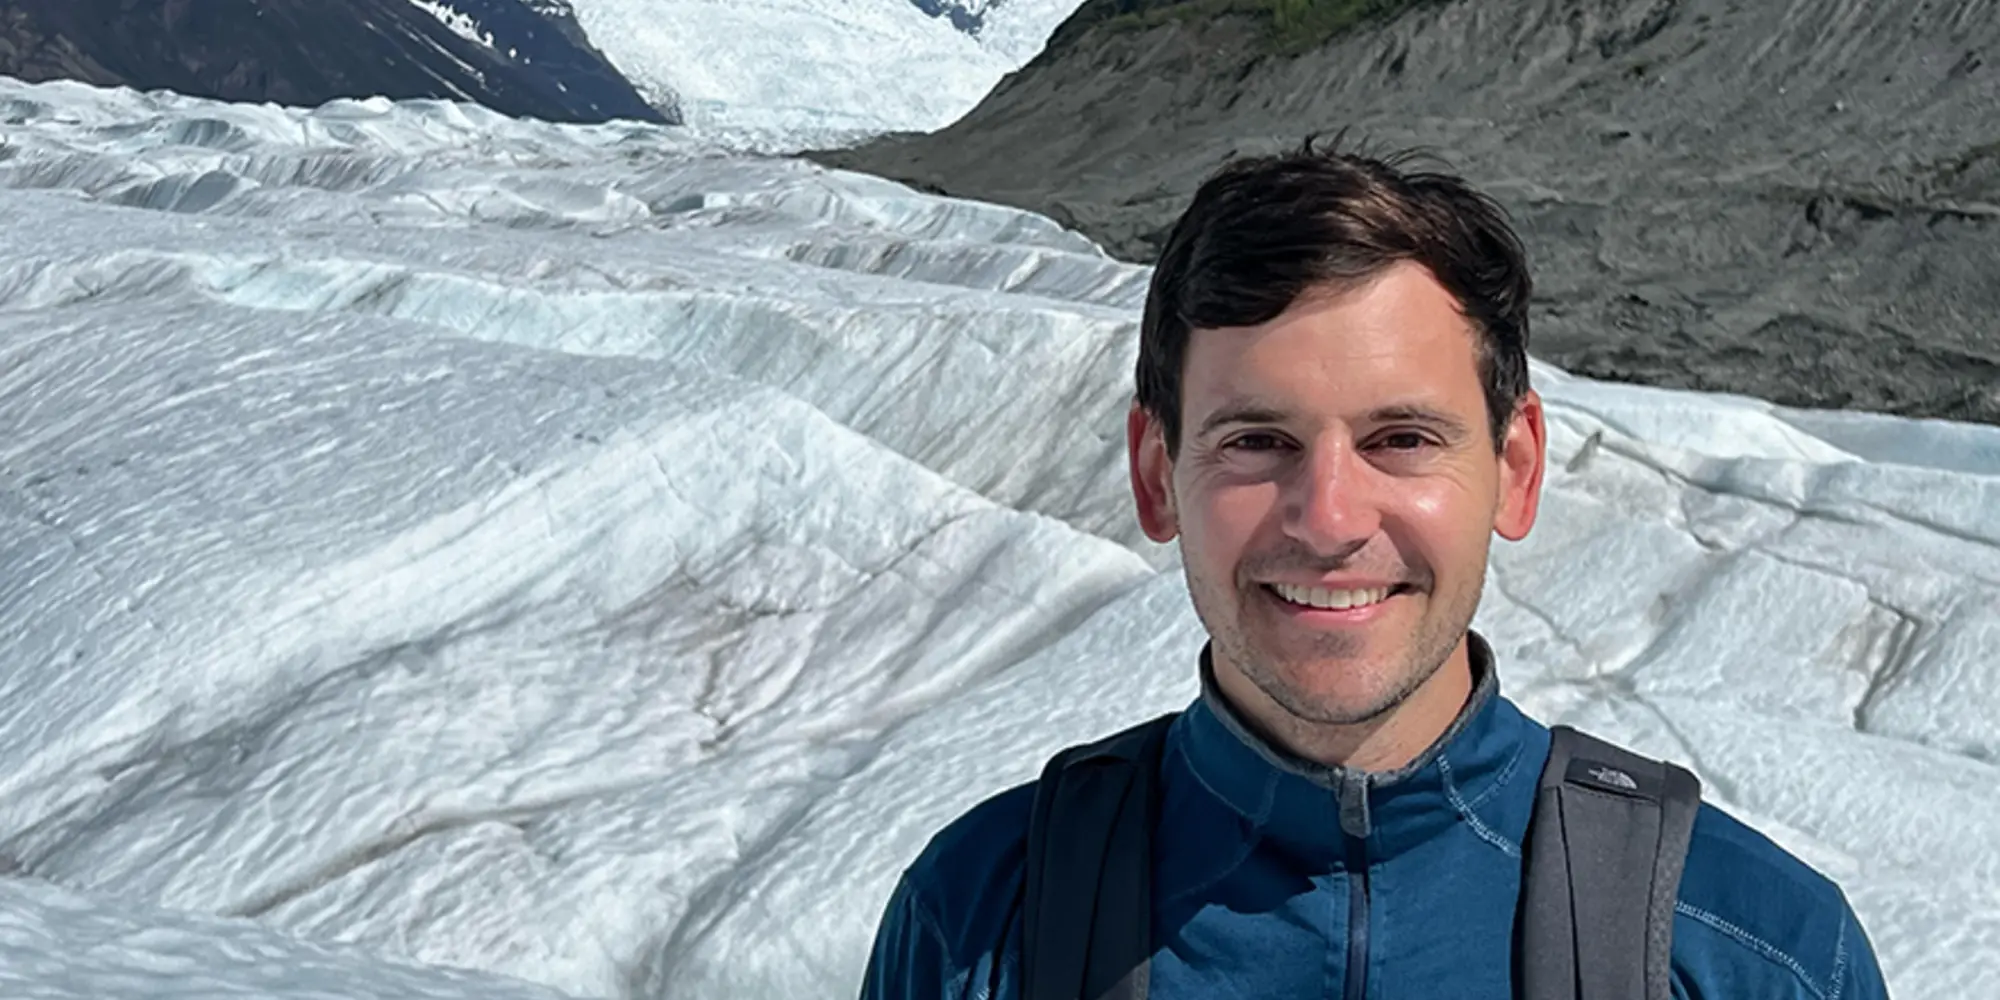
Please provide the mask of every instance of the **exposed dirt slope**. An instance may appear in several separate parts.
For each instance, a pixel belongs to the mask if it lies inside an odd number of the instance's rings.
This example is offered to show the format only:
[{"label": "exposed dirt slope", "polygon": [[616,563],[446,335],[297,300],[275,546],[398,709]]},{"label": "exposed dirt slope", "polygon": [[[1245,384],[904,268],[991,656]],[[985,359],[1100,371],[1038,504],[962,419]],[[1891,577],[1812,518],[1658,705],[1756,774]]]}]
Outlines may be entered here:
[{"label": "exposed dirt slope", "polygon": [[[1132,0],[1090,0],[1041,55],[952,128],[819,155],[824,160],[960,195],[1035,208],[1071,223],[1126,259],[1148,260],[1201,177],[1232,153],[1289,146],[1308,133],[1348,129],[1380,149],[1425,145],[1493,191],[1514,213],[1533,254],[1538,282],[1533,352],[1578,373],[1664,385],[1741,392],[1795,404],[1848,407],[2000,423],[2000,5],[1986,0],[1468,0],[1421,4],[1292,56],[1260,14],[1113,16]],[[1213,9],[1257,7],[1253,0],[1200,1]]]}]

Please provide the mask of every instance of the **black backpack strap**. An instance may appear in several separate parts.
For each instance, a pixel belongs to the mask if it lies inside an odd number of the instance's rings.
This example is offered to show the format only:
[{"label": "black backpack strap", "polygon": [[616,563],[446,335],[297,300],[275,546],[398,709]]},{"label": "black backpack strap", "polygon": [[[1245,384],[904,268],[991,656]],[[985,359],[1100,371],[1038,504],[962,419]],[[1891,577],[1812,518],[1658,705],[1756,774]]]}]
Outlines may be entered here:
[{"label": "black backpack strap", "polygon": [[1551,752],[1542,776],[1527,839],[1518,936],[1521,997],[1531,1000],[1670,1000],[1672,927],[1680,879],[1701,792],[1698,779],[1684,768],[1640,756],[1567,727],[1553,727]]},{"label": "black backpack strap", "polygon": [[1151,838],[1158,810],[1158,773],[1167,731],[1175,716],[1169,714],[1090,745],[1067,749],[1050,761],[1039,780],[1028,832],[1024,893],[1023,1000],[1144,1000],[1147,993],[1151,939]]}]

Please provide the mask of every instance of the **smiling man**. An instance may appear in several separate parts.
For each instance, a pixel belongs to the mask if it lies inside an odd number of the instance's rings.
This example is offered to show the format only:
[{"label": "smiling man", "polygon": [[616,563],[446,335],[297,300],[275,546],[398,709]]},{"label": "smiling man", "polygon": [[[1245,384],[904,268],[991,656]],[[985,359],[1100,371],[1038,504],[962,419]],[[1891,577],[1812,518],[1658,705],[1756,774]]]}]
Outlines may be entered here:
[{"label": "smiling man", "polygon": [[[1400,259],[1366,275],[1336,277],[1305,289],[1287,310],[1263,322],[1239,326],[1223,311],[1213,332],[1187,339],[1178,404],[1190,433],[1178,438],[1158,414],[1174,404],[1142,399],[1131,411],[1135,487],[1142,526],[1157,541],[1179,536],[1193,603],[1213,639],[1214,679],[1223,696],[1279,744],[1300,757],[1371,771],[1398,768],[1431,744],[1465,704],[1473,683],[1467,629],[1477,609],[1490,534],[1519,540],[1534,520],[1545,436],[1539,399],[1523,392],[1497,443],[1491,434],[1474,342],[1452,296],[1421,263]],[[1526,371],[1515,370],[1504,395],[1514,397]],[[1148,371],[1148,383],[1172,376]]]},{"label": "smiling man", "polygon": [[1536,520],[1546,448],[1544,413],[1527,375],[1529,279],[1522,249],[1497,206],[1456,177],[1311,147],[1293,153],[1234,162],[1205,183],[1168,238],[1147,299],[1128,438],[1137,518],[1153,540],[1178,540],[1192,604],[1211,638],[1196,660],[1203,694],[1184,711],[1058,756],[1038,782],[1000,793],[949,825],[905,872],[880,926],[862,994],[866,1000],[1511,997],[1545,1000],[1884,997],[1884,984],[1867,938],[1837,886],[1699,796],[1693,775],[1561,729],[1553,734],[1502,697],[1493,652],[1472,629],[1492,536],[1521,540]]}]

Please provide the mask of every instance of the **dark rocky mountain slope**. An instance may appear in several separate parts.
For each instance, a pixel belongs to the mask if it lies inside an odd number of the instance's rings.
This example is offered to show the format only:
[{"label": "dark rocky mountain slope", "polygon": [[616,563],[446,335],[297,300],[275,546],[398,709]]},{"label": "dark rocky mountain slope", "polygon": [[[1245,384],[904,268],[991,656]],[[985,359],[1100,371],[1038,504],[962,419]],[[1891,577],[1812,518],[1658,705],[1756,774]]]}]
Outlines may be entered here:
[{"label": "dark rocky mountain slope", "polygon": [[965,196],[1029,207],[1063,219],[1126,259],[1148,261],[1201,177],[1233,153],[1267,151],[1342,129],[1378,150],[1425,146],[1494,192],[1514,215],[1533,254],[1537,280],[1533,353],[1577,373],[1669,386],[1740,392],[1799,405],[1835,406],[2000,423],[2000,6],[1984,0],[1140,0],[1087,0],[1039,56],[950,129],[817,154],[820,160]]},{"label": "dark rocky mountain slope", "polygon": [[514,0],[462,0],[452,7],[475,19],[494,44],[462,37],[431,13],[407,0],[11,0],[0,8],[0,73],[30,81],[72,79],[98,85],[167,90],[223,100],[313,106],[341,97],[437,98],[474,101],[509,115],[554,121],[673,120],[672,115],[650,106],[611,65],[556,21]]}]

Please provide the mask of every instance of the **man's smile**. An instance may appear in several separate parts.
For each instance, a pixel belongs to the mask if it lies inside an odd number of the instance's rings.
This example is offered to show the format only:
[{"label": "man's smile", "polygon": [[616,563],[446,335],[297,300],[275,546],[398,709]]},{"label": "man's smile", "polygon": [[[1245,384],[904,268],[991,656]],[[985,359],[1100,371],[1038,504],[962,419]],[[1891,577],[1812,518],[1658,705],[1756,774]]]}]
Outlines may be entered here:
[{"label": "man's smile", "polygon": [[1405,584],[1379,584],[1371,586],[1346,588],[1313,587],[1280,583],[1268,583],[1258,586],[1284,614],[1307,624],[1334,625],[1359,624],[1377,618],[1391,607],[1394,599],[1415,589]]}]

